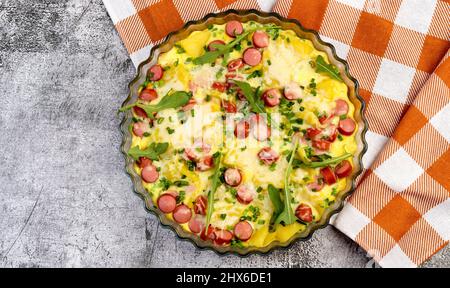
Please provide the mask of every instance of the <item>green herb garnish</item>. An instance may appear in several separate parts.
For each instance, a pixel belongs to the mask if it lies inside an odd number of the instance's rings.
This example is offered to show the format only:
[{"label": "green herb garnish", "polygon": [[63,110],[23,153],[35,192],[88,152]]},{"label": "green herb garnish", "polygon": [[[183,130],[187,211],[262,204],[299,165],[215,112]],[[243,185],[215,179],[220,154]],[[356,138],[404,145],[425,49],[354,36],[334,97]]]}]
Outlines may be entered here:
[{"label": "green herb garnish", "polygon": [[206,229],[208,229],[212,215],[214,208],[214,195],[217,189],[221,183],[220,178],[221,174],[221,153],[219,152],[214,155],[214,162],[216,165],[214,173],[211,177],[211,188],[208,194],[207,210],[206,221],[206,226],[205,224]]},{"label": "green herb garnish", "polygon": [[159,112],[163,110],[174,108],[175,109],[183,106],[187,104],[192,96],[192,94],[184,91],[177,91],[171,94],[168,94],[161,99],[160,102],[154,105],[143,104],[138,102],[124,107],[119,110],[120,112],[124,112],[131,109],[136,106],[142,108],[150,118],[154,119],[153,113]]},{"label": "green herb garnish", "polygon": [[337,67],[331,64],[326,63],[325,59],[320,55],[316,58],[315,66],[316,70],[317,71],[315,72],[328,74],[330,77],[334,79],[342,82],[343,80]]},{"label": "green herb garnish", "polygon": [[169,144],[167,143],[151,143],[148,148],[144,149],[146,150],[142,150],[137,146],[133,147],[128,151],[128,155],[137,161],[141,158],[139,157],[144,157],[148,158],[152,160],[158,160],[160,155],[166,152],[168,148]]},{"label": "green herb garnish", "polygon": [[344,160],[352,156],[352,154],[348,153],[345,154],[338,157],[332,158],[318,162],[302,163],[300,163],[299,167],[313,168],[317,168],[324,167],[335,164],[339,163]]}]

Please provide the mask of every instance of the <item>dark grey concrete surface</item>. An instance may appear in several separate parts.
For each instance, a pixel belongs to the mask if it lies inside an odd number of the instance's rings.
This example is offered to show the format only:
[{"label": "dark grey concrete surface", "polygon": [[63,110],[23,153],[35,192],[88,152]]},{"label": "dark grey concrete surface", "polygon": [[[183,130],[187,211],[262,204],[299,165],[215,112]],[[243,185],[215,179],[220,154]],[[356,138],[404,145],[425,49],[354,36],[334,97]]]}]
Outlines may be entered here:
[{"label": "dark grey concrete surface", "polygon": [[[231,256],[221,257],[210,251],[198,251],[188,242],[178,240],[172,232],[161,227],[155,217],[144,212],[142,201],[132,193],[130,181],[123,170],[124,162],[119,150],[121,135],[118,128],[120,120],[116,112],[127,93],[127,83],[133,78],[135,70],[100,0],[0,0],[0,263],[0,267],[213,267],[363,267],[372,262],[359,247],[332,227],[319,231],[310,241],[296,244],[288,250],[277,251],[265,256],[254,255],[246,258]],[[450,250],[448,246],[424,265],[431,267],[450,267]]]}]

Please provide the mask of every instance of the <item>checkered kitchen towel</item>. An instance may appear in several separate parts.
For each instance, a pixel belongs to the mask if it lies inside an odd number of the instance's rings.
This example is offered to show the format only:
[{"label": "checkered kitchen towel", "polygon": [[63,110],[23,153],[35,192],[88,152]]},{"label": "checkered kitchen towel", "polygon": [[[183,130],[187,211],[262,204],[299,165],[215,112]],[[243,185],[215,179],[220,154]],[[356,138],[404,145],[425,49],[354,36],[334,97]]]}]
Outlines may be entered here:
[{"label": "checkered kitchen towel", "polygon": [[[370,127],[367,137],[369,149],[363,160],[367,169],[359,179],[359,186],[341,213],[334,220],[334,225],[368,251],[382,267],[416,267],[448,243],[450,236],[450,80],[450,6],[447,0],[278,0],[273,9],[285,17],[298,19],[305,27],[318,30],[325,40],[334,44],[340,57],[345,58],[349,62],[352,75],[358,79],[361,87],[360,92],[368,104],[366,113]],[[178,29],[186,21],[203,17],[206,13],[233,8],[238,9],[257,8],[268,11],[276,0],[202,0],[198,1],[168,0],[104,0],[105,5],[136,66],[148,57],[150,48],[169,32]]]}]

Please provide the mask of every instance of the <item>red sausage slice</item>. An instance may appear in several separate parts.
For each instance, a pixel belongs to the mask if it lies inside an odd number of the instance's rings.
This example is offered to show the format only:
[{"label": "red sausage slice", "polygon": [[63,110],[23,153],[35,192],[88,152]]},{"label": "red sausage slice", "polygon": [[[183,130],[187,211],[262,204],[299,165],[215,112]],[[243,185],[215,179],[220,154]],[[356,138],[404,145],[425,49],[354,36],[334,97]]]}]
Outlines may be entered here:
[{"label": "red sausage slice", "polygon": [[348,104],[345,100],[339,99],[338,98],[335,102],[336,104],[335,111],[335,115],[338,116],[346,115],[348,112],[349,108]]},{"label": "red sausage slice", "polygon": [[258,48],[264,48],[268,46],[269,44],[269,36],[263,31],[255,31],[252,38],[254,46]]},{"label": "red sausage slice", "polygon": [[190,220],[192,216],[192,212],[190,208],[187,206],[183,204],[181,204],[176,207],[173,212],[173,217],[176,222],[181,224],[186,223]]},{"label": "red sausage slice", "polygon": [[160,196],[157,201],[158,208],[164,213],[169,213],[173,212],[176,207],[176,198],[173,196],[169,194],[164,194]]},{"label": "red sausage slice", "polygon": [[248,48],[244,51],[243,58],[245,63],[251,66],[255,66],[259,64],[260,63],[262,59],[262,55],[260,51],[254,48]]},{"label": "red sausage slice", "polygon": [[252,235],[253,231],[251,224],[246,221],[242,221],[238,223],[237,223],[234,228],[234,234],[236,237],[237,238],[243,241],[246,241],[250,239]]},{"label": "red sausage slice", "polygon": [[203,141],[202,139],[199,139],[195,140],[192,146],[188,148],[185,148],[184,155],[185,158],[192,161],[198,161],[206,155],[211,151],[211,146]]},{"label": "red sausage slice", "polygon": [[159,177],[159,173],[154,165],[149,165],[145,167],[144,167],[141,172],[141,175],[144,181],[148,183],[153,183],[157,181]]},{"label": "red sausage slice", "polygon": [[346,118],[348,119],[340,120],[339,124],[338,129],[340,133],[346,136],[348,136],[352,135],[356,127],[356,125],[354,121],[350,118]]},{"label": "red sausage slice", "polygon": [[162,66],[157,64],[153,66],[149,69],[148,76],[151,81],[158,81],[163,78],[164,71],[162,67]]},{"label": "red sausage slice", "polygon": [[312,209],[311,208],[309,205],[303,203],[299,205],[296,210],[296,216],[302,221],[308,223],[313,221]]},{"label": "red sausage slice", "polygon": [[226,43],[224,41],[220,40],[215,40],[211,42],[208,45],[208,50],[211,51],[216,51],[217,49],[215,45],[225,45]]},{"label": "red sausage slice", "polygon": [[241,121],[237,123],[234,132],[235,136],[239,139],[244,139],[248,137],[249,135],[250,130],[250,126],[249,122],[245,120],[241,120]]},{"label": "red sausage slice", "polygon": [[237,112],[237,108],[235,104],[229,101],[224,100],[223,102],[222,100],[222,106],[224,110],[228,113],[235,113]]},{"label": "red sausage slice", "polygon": [[243,67],[244,65],[243,59],[242,58],[238,58],[238,59],[233,60],[229,62],[227,68],[228,66],[228,71],[233,72],[231,71],[235,71]]},{"label": "red sausage slice", "polygon": [[319,121],[321,124],[325,124],[329,122],[334,116],[333,114],[329,115],[323,114],[325,115],[323,115],[319,117]]},{"label": "red sausage slice", "polygon": [[280,100],[282,96],[280,91],[277,89],[273,88],[268,90],[263,93],[262,98],[265,104],[265,106],[270,107],[274,107],[280,104]]},{"label": "red sausage slice", "polygon": [[212,84],[212,88],[219,91],[220,92],[225,92],[227,88],[227,84],[225,83],[219,82],[215,82]]},{"label": "red sausage slice", "polygon": [[316,192],[321,190],[324,186],[323,181],[315,181],[317,182],[310,183],[307,185],[308,189],[312,191],[312,192]]},{"label": "red sausage slice", "polygon": [[198,196],[195,201],[194,204],[194,211],[196,214],[205,215],[206,215],[207,203],[208,202],[206,197],[204,196]]},{"label": "red sausage slice", "polygon": [[140,93],[139,97],[141,100],[150,102],[158,98],[158,94],[157,94],[156,90],[152,89],[145,89]]},{"label": "red sausage slice", "polygon": [[141,121],[133,124],[133,132],[136,136],[141,137],[143,137],[146,131],[147,132],[149,129],[149,125],[147,122],[143,122]]},{"label": "red sausage slice", "polygon": [[188,224],[188,226],[191,231],[192,232],[196,234],[200,233],[204,228],[205,226],[205,218],[199,215],[194,215],[196,216],[192,217]]},{"label": "red sausage slice", "polygon": [[208,229],[204,228],[201,233],[200,236],[201,239],[205,241],[208,240],[212,240],[213,242],[216,238],[215,229],[211,226],[209,226]]},{"label": "red sausage slice", "polygon": [[291,83],[284,87],[284,97],[288,100],[295,100],[301,98],[303,94],[303,91],[298,84],[294,83]]},{"label": "red sausage slice", "polygon": [[146,157],[140,157],[138,163],[137,163],[141,169],[145,168],[147,166],[152,165],[152,160]]},{"label": "red sausage slice", "polygon": [[243,27],[241,23],[239,21],[233,20],[234,21],[229,21],[226,25],[225,30],[227,35],[233,38],[234,38],[238,35],[242,34],[243,32]]},{"label": "red sausage slice", "polygon": [[135,106],[134,108],[133,106],[133,111],[136,115],[137,116],[141,118],[146,118],[148,117],[144,109],[143,109],[139,107]]},{"label": "red sausage slice", "polygon": [[331,142],[323,140],[313,140],[312,143],[313,147],[314,147],[320,150],[324,151],[328,151],[330,149],[331,143]]},{"label": "red sausage slice", "polygon": [[343,178],[347,177],[351,174],[352,170],[352,166],[350,162],[348,160],[344,160],[335,167],[335,173],[338,178]]},{"label": "red sausage slice", "polygon": [[246,205],[252,202],[257,193],[256,192],[254,189],[244,185],[245,186],[240,186],[237,191],[237,200],[242,204]]},{"label": "red sausage slice", "polygon": [[306,133],[306,137],[309,139],[314,139],[315,137],[316,136],[320,134],[321,132],[321,130],[320,129],[312,128],[308,128]]},{"label": "red sausage slice", "polygon": [[234,187],[239,186],[242,181],[242,176],[239,170],[240,169],[232,168],[228,168],[224,173],[224,178],[227,185]]},{"label": "red sausage slice", "polygon": [[209,155],[204,157],[198,162],[196,167],[198,171],[207,171],[213,168],[214,166],[214,161],[213,156]]},{"label": "red sausage slice", "polygon": [[331,168],[329,167],[325,167],[320,170],[320,172],[323,177],[324,181],[326,184],[331,185],[337,182],[337,178],[335,174]]},{"label": "red sausage slice", "polygon": [[260,122],[260,123],[254,126],[253,126],[252,130],[253,132],[253,136],[259,141],[265,141],[270,138],[271,134],[271,130],[265,122]]},{"label": "red sausage slice", "polygon": [[225,230],[219,229],[215,231],[216,238],[214,242],[218,245],[225,245],[230,243],[233,237],[233,233],[227,230]]},{"label": "red sausage slice", "polygon": [[337,136],[337,128],[335,125],[331,124],[323,130],[322,130],[321,134],[321,138],[330,142],[334,142],[336,140]]},{"label": "red sausage slice", "polygon": [[259,153],[258,154],[259,159],[265,163],[266,165],[270,165],[276,162],[279,158],[279,157],[278,153],[269,147],[267,147],[262,149],[261,149]]}]

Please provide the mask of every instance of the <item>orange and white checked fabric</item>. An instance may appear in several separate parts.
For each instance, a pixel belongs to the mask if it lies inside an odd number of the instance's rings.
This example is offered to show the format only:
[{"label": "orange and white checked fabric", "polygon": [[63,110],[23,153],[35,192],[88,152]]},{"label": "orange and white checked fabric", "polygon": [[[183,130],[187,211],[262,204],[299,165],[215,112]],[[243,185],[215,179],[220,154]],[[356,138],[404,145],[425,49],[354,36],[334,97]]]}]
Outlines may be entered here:
[{"label": "orange and white checked fabric", "polygon": [[[361,94],[368,104],[366,113],[370,128],[367,137],[369,149],[363,160],[366,171],[358,180],[359,184],[356,192],[349,200],[344,209],[334,220],[334,225],[368,251],[382,267],[415,267],[446,245],[450,239],[450,51],[450,5],[448,0],[278,0],[273,9],[285,17],[298,19],[305,27],[319,31],[323,39],[331,43],[336,47],[338,55],[349,62],[351,74],[359,80]],[[198,1],[168,0],[104,0],[105,5],[127,48],[135,65],[146,59],[152,46],[160,41],[168,33],[181,27],[185,21],[202,18],[206,13],[233,8],[237,9],[258,8],[268,12],[275,0],[202,0]]]},{"label": "orange and white checked fabric", "polygon": [[256,9],[270,12],[276,0],[195,0],[190,1],[186,0],[102,0],[105,6],[130,55],[133,62],[136,67],[142,62],[148,58],[152,47],[162,41],[167,34],[180,28],[188,21],[200,19],[209,13],[232,9]]},{"label": "orange and white checked fabric", "polygon": [[334,44],[340,57],[345,58],[349,62],[351,74],[360,81],[360,92],[367,102],[366,114],[370,129],[367,135],[369,150],[363,161],[367,169],[359,180],[358,188],[343,210],[334,220],[335,226],[362,246],[382,267],[416,267],[448,243],[450,236],[450,57],[450,6],[448,1],[427,0],[279,0],[273,10],[286,17],[298,19],[305,27],[317,30],[325,40]]}]

